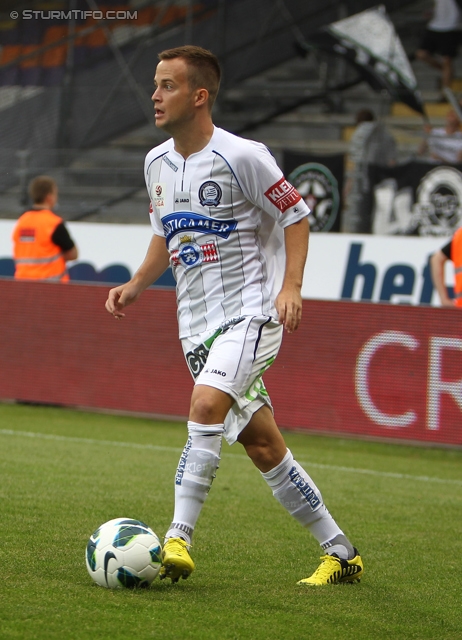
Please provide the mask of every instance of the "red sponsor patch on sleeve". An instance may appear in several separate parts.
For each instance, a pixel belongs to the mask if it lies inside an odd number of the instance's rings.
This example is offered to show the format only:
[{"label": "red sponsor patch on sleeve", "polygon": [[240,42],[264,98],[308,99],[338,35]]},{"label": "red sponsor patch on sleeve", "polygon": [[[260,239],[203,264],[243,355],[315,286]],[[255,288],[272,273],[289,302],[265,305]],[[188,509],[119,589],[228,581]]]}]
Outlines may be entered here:
[{"label": "red sponsor patch on sleeve", "polygon": [[153,212],[153,206],[151,201],[150,200],[149,213],[150,214],[154,213]]},{"label": "red sponsor patch on sleeve", "polygon": [[283,213],[289,208],[301,200],[301,196],[300,195],[293,185],[292,185],[283,177],[266,191],[265,195],[268,199],[273,204]]}]

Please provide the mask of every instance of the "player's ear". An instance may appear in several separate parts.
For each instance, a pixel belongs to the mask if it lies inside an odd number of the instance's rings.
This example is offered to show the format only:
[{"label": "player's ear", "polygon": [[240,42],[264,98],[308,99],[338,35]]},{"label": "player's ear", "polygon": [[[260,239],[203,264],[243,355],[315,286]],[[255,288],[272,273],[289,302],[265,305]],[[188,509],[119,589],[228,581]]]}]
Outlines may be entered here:
[{"label": "player's ear", "polygon": [[209,93],[205,88],[201,88],[196,91],[195,104],[197,106],[202,106],[202,105],[207,103],[209,97]]}]

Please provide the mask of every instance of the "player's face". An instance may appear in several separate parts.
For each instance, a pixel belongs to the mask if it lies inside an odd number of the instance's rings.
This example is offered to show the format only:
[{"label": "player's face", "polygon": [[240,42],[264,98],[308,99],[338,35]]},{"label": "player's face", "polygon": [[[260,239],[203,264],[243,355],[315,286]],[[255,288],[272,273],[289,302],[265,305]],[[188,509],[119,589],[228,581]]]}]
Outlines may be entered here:
[{"label": "player's face", "polygon": [[154,80],[155,88],[152,98],[154,104],[155,120],[156,126],[163,129],[172,134],[190,123],[193,119],[195,114],[194,109],[196,91],[192,90],[188,81],[188,71],[186,62],[181,58],[176,58],[171,60],[164,60],[159,62]]}]

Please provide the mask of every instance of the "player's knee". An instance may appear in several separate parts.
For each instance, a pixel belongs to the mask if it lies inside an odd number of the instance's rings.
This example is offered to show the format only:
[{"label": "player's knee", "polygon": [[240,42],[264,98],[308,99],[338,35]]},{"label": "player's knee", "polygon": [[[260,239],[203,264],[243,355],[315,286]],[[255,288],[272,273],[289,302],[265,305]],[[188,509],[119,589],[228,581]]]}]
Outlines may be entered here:
[{"label": "player's knee", "polygon": [[215,422],[216,406],[211,397],[202,395],[193,399],[191,403],[190,419],[198,423],[206,425]]},{"label": "player's knee", "polygon": [[268,440],[260,440],[250,443],[245,443],[244,446],[247,454],[258,469],[263,472],[267,472],[276,467],[282,460],[286,452],[285,445],[283,450],[273,442]]},{"label": "player's knee", "polygon": [[232,405],[232,400],[224,393],[211,387],[206,387],[200,391],[196,388],[191,399],[190,416],[190,420],[205,425],[223,423],[227,413]]}]

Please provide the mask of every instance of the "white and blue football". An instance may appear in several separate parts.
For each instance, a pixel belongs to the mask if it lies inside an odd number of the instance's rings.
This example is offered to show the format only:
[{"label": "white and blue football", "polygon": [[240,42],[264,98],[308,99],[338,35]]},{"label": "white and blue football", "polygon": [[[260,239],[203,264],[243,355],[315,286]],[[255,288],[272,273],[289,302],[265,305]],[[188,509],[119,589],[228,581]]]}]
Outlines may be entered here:
[{"label": "white and blue football", "polygon": [[108,588],[141,588],[148,587],[157,576],[160,570],[162,561],[161,556],[162,548],[158,537],[149,526],[140,521],[128,518],[117,518],[107,522],[99,527],[91,536],[87,544],[86,553],[86,565],[90,576],[98,585]]}]

